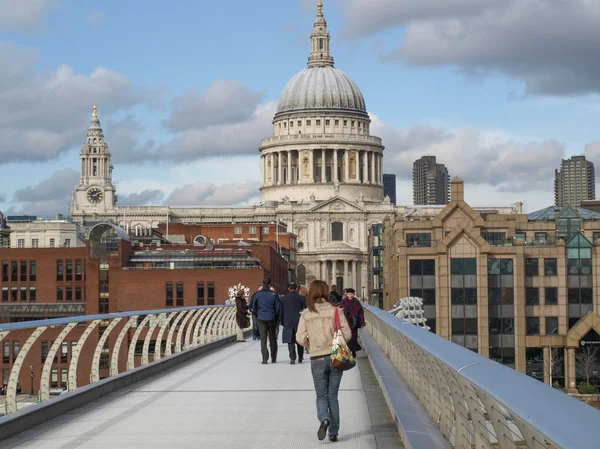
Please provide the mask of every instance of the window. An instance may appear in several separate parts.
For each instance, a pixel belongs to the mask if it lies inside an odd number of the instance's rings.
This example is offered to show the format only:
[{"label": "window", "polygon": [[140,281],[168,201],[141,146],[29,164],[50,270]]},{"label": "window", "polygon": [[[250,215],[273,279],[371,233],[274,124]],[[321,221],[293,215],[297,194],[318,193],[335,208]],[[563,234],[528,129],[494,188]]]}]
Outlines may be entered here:
[{"label": "window", "polygon": [[11,281],[13,282],[17,282],[18,278],[18,262],[16,261],[11,261]]},{"label": "window", "polygon": [[7,260],[3,260],[2,263],[2,281],[4,282],[8,282],[8,262]]},{"label": "window", "polygon": [[99,313],[103,314],[108,313],[109,313],[109,303],[108,298],[99,298]]},{"label": "window", "polygon": [[22,285],[20,292],[20,301],[24,302],[27,301],[27,287],[23,286]]},{"label": "window", "polygon": [[177,283],[176,286],[176,305],[180,307],[184,305],[184,284],[182,283]]},{"label": "window", "polygon": [[58,388],[58,370],[57,368],[53,368],[51,371],[51,380],[50,384],[51,388]]},{"label": "window", "polygon": [[18,239],[18,248],[24,248],[25,246],[25,240],[23,239]]},{"label": "window", "polygon": [[64,389],[65,388],[68,386],[68,369],[64,368],[61,368],[61,385]]},{"label": "window", "polygon": [[593,232],[593,240],[594,242],[599,239],[600,239],[600,232]]},{"label": "window", "polygon": [[22,282],[26,282],[27,280],[27,261],[23,260],[20,263],[20,281]]},{"label": "window", "polygon": [[539,289],[537,288],[526,288],[526,305],[539,305]]},{"label": "window", "polygon": [[302,120],[301,122],[299,119],[298,124],[299,127],[302,126]]},{"label": "window", "polygon": [[234,233],[235,235],[239,235],[242,234],[242,227],[234,227]]},{"label": "window", "polygon": [[431,233],[408,233],[406,239],[408,247],[431,247]]},{"label": "window", "polygon": [[311,120],[306,120],[306,126],[311,126]]},{"label": "window", "polygon": [[52,238],[51,237],[50,242],[49,244],[50,248],[54,248],[55,246],[55,240],[56,239]]},{"label": "window", "polygon": [[39,246],[39,239],[32,239],[32,248],[38,248]]},{"label": "window", "polygon": [[77,260],[75,264],[75,281],[81,281],[82,279],[82,261],[78,260]]},{"label": "window", "polygon": [[344,227],[343,223],[339,222],[333,222],[331,225],[331,231],[332,235],[331,240],[334,241],[343,241],[343,231]]},{"label": "window", "polygon": [[343,124],[345,128],[346,127],[348,126],[348,120],[344,120]]},{"label": "window", "polygon": [[451,258],[451,274],[464,275],[477,275],[476,259],[474,258]]},{"label": "window", "polygon": [[71,246],[71,240],[69,239],[65,239],[65,241],[64,246],[68,248]]},{"label": "window", "polygon": [[205,283],[203,282],[198,282],[197,285],[197,305],[201,306],[205,304]]},{"label": "window", "polygon": [[493,232],[482,230],[480,234],[490,245],[497,246],[501,246],[505,244],[506,238],[506,232]]},{"label": "window", "polygon": [[36,302],[37,296],[37,292],[36,287],[30,287],[29,290],[30,302]]},{"label": "window", "polygon": [[559,328],[559,322],[558,317],[546,317],[546,333],[547,335],[558,334]]},{"label": "window", "polygon": [[262,230],[262,234],[264,235],[268,235],[270,231],[269,228],[270,227],[263,227]]},{"label": "window", "polygon": [[316,120],[316,126],[320,126],[321,124],[321,120]]},{"label": "window", "polygon": [[539,333],[539,317],[526,317],[526,334],[529,335],[538,335]]},{"label": "window", "polygon": [[527,258],[526,261],[526,276],[538,276],[538,259],[536,258]]},{"label": "window", "polygon": [[37,273],[36,266],[36,262],[37,261],[33,260],[29,262],[29,279],[34,282],[36,281]]},{"label": "window", "polygon": [[57,301],[63,301],[63,287],[57,287]]},{"label": "window", "polygon": [[75,300],[77,301],[81,301],[82,299],[82,287],[78,286],[76,287],[75,288]]},{"label": "window", "polygon": [[536,232],[534,235],[534,240],[537,242],[541,243],[545,243],[547,240],[547,233],[545,232]]},{"label": "window", "polygon": [[326,119],[328,120],[325,120],[325,124],[326,126],[330,126],[330,120]]},{"label": "window", "polygon": [[171,283],[167,283],[166,286],[166,306],[169,307],[173,306],[173,284]]},{"label": "window", "polygon": [[68,343],[67,341],[63,341],[61,345],[60,356],[60,363],[67,363],[68,361]]},{"label": "window", "polygon": [[214,305],[215,303],[215,284],[212,282],[208,282],[207,291],[208,289],[208,305]]},{"label": "window", "polygon": [[558,288],[556,287],[549,287],[545,288],[545,304],[548,305],[557,305],[558,303]]},{"label": "window", "polygon": [[16,340],[12,342],[13,344],[12,348],[13,354],[13,362],[16,360],[20,351],[20,341],[18,340]]},{"label": "window", "polygon": [[102,296],[103,295],[109,294],[109,271],[107,270],[101,270],[99,273],[99,292]]},{"label": "window", "polygon": [[336,119],[334,123],[336,127],[339,126],[340,122],[340,120]]},{"label": "window", "polygon": [[526,239],[526,234],[527,233],[518,231],[516,232],[515,233],[515,239],[527,240]]},{"label": "window", "polygon": [[73,262],[69,260],[69,261],[66,262],[66,281],[72,281],[73,277]]},{"label": "window", "polygon": [[73,291],[72,287],[66,287],[66,301],[72,301],[73,297]]},{"label": "window", "polygon": [[545,276],[557,276],[557,261],[556,257],[551,259],[544,259],[544,272]]},{"label": "window", "polygon": [[4,302],[8,302],[8,298],[9,296],[8,291],[8,287],[2,287],[2,292],[1,301]]},{"label": "window", "polygon": [[17,301],[18,291],[17,287],[12,287],[11,290],[11,300],[12,302],[16,302]]},{"label": "window", "polygon": [[44,363],[48,355],[49,349],[49,343],[46,339],[45,341],[41,341],[41,363]]},{"label": "window", "polygon": [[249,233],[253,235],[257,234],[257,227],[255,226],[250,226],[249,229]]},{"label": "window", "polygon": [[10,363],[10,342],[8,341],[4,341],[3,344],[2,356],[2,360],[3,364],[7,364]]},{"label": "window", "polygon": [[292,121],[291,120],[289,126],[290,128],[294,126],[294,122]]},{"label": "window", "polygon": [[56,270],[57,277],[57,281],[63,281],[64,279],[64,262],[62,261],[57,261],[57,272]]}]

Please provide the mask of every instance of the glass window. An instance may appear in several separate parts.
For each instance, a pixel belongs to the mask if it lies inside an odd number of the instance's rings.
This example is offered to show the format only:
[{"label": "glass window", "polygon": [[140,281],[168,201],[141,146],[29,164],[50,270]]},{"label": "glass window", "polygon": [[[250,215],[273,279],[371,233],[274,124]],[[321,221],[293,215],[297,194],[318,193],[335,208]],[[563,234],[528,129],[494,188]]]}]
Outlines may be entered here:
[{"label": "glass window", "polygon": [[37,292],[36,287],[32,287],[34,286],[30,287],[29,292],[30,298],[30,302],[35,302],[37,298]]},{"label": "glass window", "polygon": [[41,363],[44,363],[48,354],[49,350],[49,341],[45,340],[46,341],[41,341]]},{"label": "glass window", "polygon": [[548,305],[557,305],[558,303],[558,288],[556,287],[546,287],[545,290],[545,304]]},{"label": "glass window", "polygon": [[25,260],[21,260],[20,263],[20,281],[22,282],[26,282],[27,280],[27,261]]},{"label": "glass window", "polygon": [[328,118],[326,121],[325,119],[325,124],[326,126],[330,126],[330,121]]},{"label": "glass window", "polygon": [[553,334],[558,334],[559,326],[559,322],[558,317],[546,317],[546,334],[550,335]]},{"label": "glass window", "polygon": [[534,238],[536,242],[545,243],[547,239],[547,233],[545,232],[537,232],[534,234]]},{"label": "glass window", "polygon": [[311,120],[306,120],[306,126],[311,126],[312,123]]},{"label": "glass window", "polygon": [[524,232],[518,231],[516,232],[515,233],[515,239],[527,240],[526,239],[526,233]]},{"label": "glass window", "polygon": [[551,258],[549,259],[544,259],[544,272],[545,276],[557,276],[557,259],[555,258]]},{"label": "glass window", "polygon": [[205,283],[203,282],[198,282],[197,285],[197,305],[201,306],[205,304]]},{"label": "glass window", "polygon": [[599,239],[600,239],[600,232],[594,232],[593,235],[593,240],[594,242]]},{"label": "glass window", "polygon": [[537,288],[526,288],[526,304],[529,305],[539,305],[539,289]]},{"label": "glass window", "polygon": [[57,287],[57,301],[63,301],[63,287]]},{"label": "glass window", "polygon": [[334,123],[336,125],[334,126],[339,126],[340,122],[340,120],[336,119]]},{"label": "glass window", "polygon": [[17,301],[18,291],[17,287],[12,287],[11,290],[11,300],[12,302],[16,302]]},{"label": "glass window", "polygon": [[38,248],[39,246],[39,239],[32,239],[32,248]]},{"label": "glass window", "polygon": [[20,290],[20,300],[23,302],[27,301],[27,287],[23,286],[22,286]]},{"label": "glass window", "polygon": [[19,340],[15,340],[12,342],[13,344],[12,348],[13,352],[13,363],[16,359],[20,351],[20,342]]},{"label": "glass window", "polygon": [[58,370],[57,368],[53,368],[51,371],[51,380],[50,384],[51,388],[58,388]]},{"label": "glass window", "polygon": [[6,364],[10,363],[10,341],[4,341],[3,344],[2,356],[2,360],[3,364]]},{"label": "glass window", "polygon": [[235,235],[239,235],[242,234],[242,227],[234,227],[234,233]]},{"label": "glass window", "polygon": [[538,259],[536,258],[527,258],[526,261],[526,276],[538,276]]},{"label": "glass window", "polygon": [[2,287],[2,294],[1,301],[4,302],[8,302],[9,293],[8,287]]},{"label": "glass window", "polygon": [[173,306],[173,298],[174,300],[173,293],[173,284],[171,283],[167,283],[166,286],[166,306],[169,307]]},{"label": "glass window", "polygon": [[476,258],[451,258],[451,274],[476,275],[477,273]]},{"label": "glass window", "polygon": [[77,260],[75,263],[75,281],[81,281],[82,279],[82,262],[81,260]]},{"label": "glass window", "polygon": [[73,262],[70,260],[69,259],[66,263],[66,281],[72,281],[73,277]]},{"label": "glass window", "polygon": [[37,273],[36,261],[34,260],[33,260],[29,262],[29,271],[30,281],[36,281]]},{"label": "glass window", "polygon": [[316,126],[320,126],[321,124],[321,120],[316,120]]},{"label": "glass window", "polygon": [[215,284],[212,282],[208,282],[207,291],[208,289],[208,305],[214,305],[215,303]]},{"label": "glass window", "polygon": [[269,227],[263,227],[262,230],[262,234],[264,235],[268,235],[269,233]]},{"label": "glass window", "polygon": [[55,246],[55,239],[53,238],[51,238],[49,244],[50,248],[54,248]]},{"label": "glass window", "polygon": [[24,248],[25,246],[25,240],[23,239],[18,239],[18,248]]},{"label": "glass window", "polygon": [[57,268],[56,272],[57,276],[57,281],[63,281],[64,279],[64,265],[63,261],[57,261]]},{"label": "glass window", "polygon": [[526,327],[527,335],[538,335],[539,333],[539,317],[526,317]]},{"label": "glass window", "polygon": [[9,272],[8,266],[8,262],[7,260],[3,260],[2,263],[2,281],[4,282],[8,282],[8,270]]},{"label": "glass window", "polygon": [[343,227],[344,229],[343,223],[339,222],[334,222],[331,224],[332,234],[332,241],[343,241]]},{"label": "glass window", "polygon": [[82,299],[82,287],[78,286],[76,287],[75,288],[75,300],[77,301],[81,301]]},{"label": "glass window", "polygon": [[109,303],[108,298],[99,298],[99,313],[103,314],[105,313],[109,313]]},{"label": "glass window", "polygon": [[431,247],[431,233],[407,233],[407,243],[408,247]]},{"label": "glass window", "polygon": [[67,341],[63,341],[61,345],[60,356],[60,363],[67,363],[68,361],[68,350],[69,348],[68,343]]},{"label": "glass window", "polygon": [[257,227],[255,226],[250,226],[249,229],[249,233],[253,235],[256,234],[257,234]]},{"label": "glass window", "polygon": [[64,368],[61,368],[61,387],[66,388],[68,385],[68,369]]},{"label": "glass window", "polygon": [[184,284],[182,283],[177,283],[176,286],[176,305],[180,307],[184,305]]},{"label": "glass window", "polygon": [[490,245],[497,246],[501,246],[505,244],[506,238],[506,232],[491,232],[486,230],[482,230],[480,234]]},{"label": "glass window", "polygon": [[65,244],[64,246],[68,248],[71,246],[71,240],[69,239],[65,239]]},{"label": "glass window", "polygon": [[72,301],[73,297],[73,291],[72,287],[66,287],[66,301]]},{"label": "glass window", "polygon": [[13,282],[17,282],[18,280],[18,262],[16,261],[11,261],[11,281]]}]

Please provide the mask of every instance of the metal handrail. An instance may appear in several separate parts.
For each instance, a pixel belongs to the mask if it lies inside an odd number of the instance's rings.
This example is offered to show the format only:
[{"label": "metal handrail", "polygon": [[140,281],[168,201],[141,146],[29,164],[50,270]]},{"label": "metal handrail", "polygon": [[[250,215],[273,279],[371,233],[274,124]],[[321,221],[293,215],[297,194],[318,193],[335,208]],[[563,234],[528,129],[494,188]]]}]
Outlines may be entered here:
[{"label": "metal handrail", "polygon": [[544,384],[539,381],[500,364],[400,319],[374,306],[365,305],[367,329],[390,359],[444,436],[454,447],[501,448],[527,447],[531,449],[589,449],[598,445],[597,427],[600,423],[600,411]]}]

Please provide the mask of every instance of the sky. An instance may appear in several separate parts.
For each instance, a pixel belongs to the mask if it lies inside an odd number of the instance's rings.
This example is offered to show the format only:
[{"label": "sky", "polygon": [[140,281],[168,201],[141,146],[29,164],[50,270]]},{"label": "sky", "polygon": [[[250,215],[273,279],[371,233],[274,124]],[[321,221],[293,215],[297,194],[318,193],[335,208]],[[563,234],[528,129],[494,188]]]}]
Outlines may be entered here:
[{"label": "sky", "polygon": [[[253,2],[237,0],[120,1],[56,0],[0,0],[0,211],[10,214],[50,215],[67,212],[71,192],[79,182],[79,154],[95,104],[112,154],[119,205],[219,205],[259,203],[259,142],[272,134],[271,123],[279,95],[290,78],[306,66],[317,0],[261,0]],[[412,162],[423,155],[434,155],[466,183],[466,200],[473,205],[503,205],[522,201],[526,212],[552,205],[554,172],[563,158],[583,154],[600,167],[600,139],[596,122],[600,107],[600,1],[591,0],[324,0],[324,11],[332,37],[332,53],[338,67],[352,77],[362,90],[372,120],[371,133],[384,138],[384,172],[397,174],[398,204],[412,204]]]}]

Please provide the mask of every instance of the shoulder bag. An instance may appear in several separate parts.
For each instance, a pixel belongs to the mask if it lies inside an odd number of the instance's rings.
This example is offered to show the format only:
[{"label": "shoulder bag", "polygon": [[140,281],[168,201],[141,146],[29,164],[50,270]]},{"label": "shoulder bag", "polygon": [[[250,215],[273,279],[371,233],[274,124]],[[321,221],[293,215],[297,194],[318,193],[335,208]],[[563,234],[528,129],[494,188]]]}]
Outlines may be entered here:
[{"label": "shoulder bag", "polygon": [[331,358],[332,362],[332,367],[337,370],[343,371],[348,370],[356,366],[356,361],[344,338],[341,328],[339,313],[339,308],[335,307],[334,333]]}]

